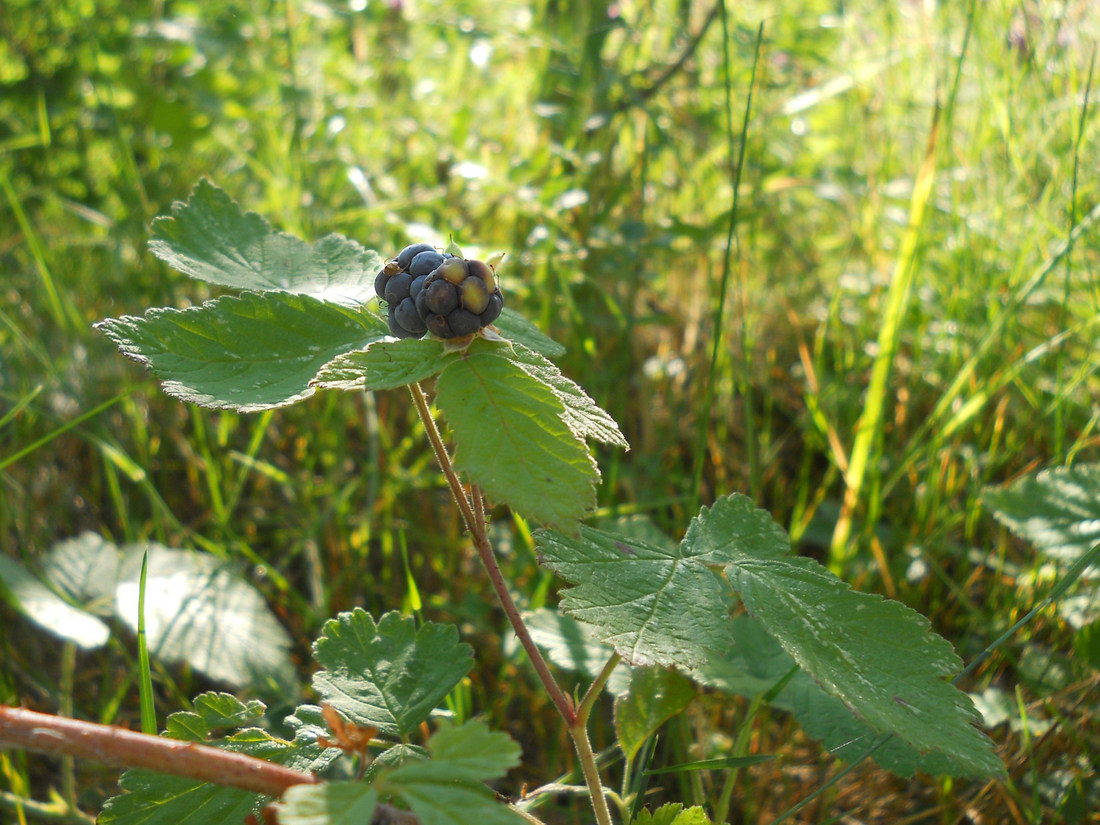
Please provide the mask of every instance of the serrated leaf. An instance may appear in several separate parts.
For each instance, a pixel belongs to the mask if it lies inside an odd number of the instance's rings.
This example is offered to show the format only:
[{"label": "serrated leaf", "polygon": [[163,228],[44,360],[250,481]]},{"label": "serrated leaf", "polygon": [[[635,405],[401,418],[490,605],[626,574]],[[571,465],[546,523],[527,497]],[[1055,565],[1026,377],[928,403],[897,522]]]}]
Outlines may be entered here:
[{"label": "serrated leaf", "polygon": [[361,311],[286,292],[227,296],[188,309],[154,308],[141,317],[125,316],[95,324],[129,357],[146,365],[162,380],[165,391],[185,401],[204,406],[250,412],[283,406],[305,398],[315,391],[310,383],[322,366],[350,350],[361,349],[389,334],[385,322],[365,310]]},{"label": "serrated leaf", "polygon": [[[743,496],[730,496],[701,511],[686,536],[709,536],[699,553],[710,563],[726,562],[726,579],[748,609],[804,671],[859,715],[874,731],[893,733],[919,752],[941,751],[976,775],[1001,775],[1005,768],[993,752],[991,742],[973,726],[979,719],[969,698],[942,678],[961,670],[961,663],[949,642],[929,631],[929,621],[900,603],[855,591],[812,559],[776,557],[769,543],[759,544],[759,519],[754,508],[746,507]],[[754,538],[743,546],[734,540],[724,543],[712,539],[724,533]]]},{"label": "serrated leaf", "polygon": [[609,643],[631,664],[691,667],[705,660],[711,651],[728,649],[727,610],[720,581],[706,565],[684,553],[683,545],[672,549],[582,526],[578,538],[542,529],[535,536],[541,564],[578,585],[562,592],[561,611],[593,626],[597,637]]},{"label": "serrated leaf", "polygon": [[110,634],[109,628],[95,616],[71,605],[48,588],[16,561],[0,554],[0,592],[13,607],[36,625],[51,634],[87,650],[98,648],[105,644]]},{"label": "serrated leaf", "polygon": [[504,337],[544,356],[552,358],[558,357],[566,352],[565,347],[547,336],[523,316],[514,310],[505,307],[498,319],[494,323]]},{"label": "serrated leaf", "polygon": [[262,595],[225,563],[210,556],[166,548],[156,544],[127,547],[125,571],[116,587],[116,613],[136,633],[137,613],[141,554],[148,549],[145,609],[145,626],[151,655],[170,662],[185,662],[211,677],[239,687],[262,684],[273,679],[282,686],[294,685],[295,671],[288,652],[292,641],[270,611]]},{"label": "serrated leaf", "polygon": [[[690,675],[701,684],[750,699],[768,692],[798,667],[776,640],[756,621],[743,616],[733,620],[734,646],[723,655],[713,657]],[[850,762],[860,758],[881,735],[861,721],[837,698],[828,694],[803,671],[798,670],[769,704],[793,715],[809,736],[820,741],[829,754]],[[918,770],[935,775],[969,775],[969,765],[938,751],[921,754],[896,736],[874,751],[871,757],[881,767],[903,777],[911,777]]]},{"label": "serrated leaf", "polygon": [[311,384],[318,388],[346,390],[381,390],[392,389],[423,380],[441,371],[458,354],[446,351],[442,342],[430,339],[407,339],[398,341],[378,341],[363,349],[341,355],[323,367]]},{"label": "serrated leaf", "polygon": [[628,692],[617,697],[614,704],[614,723],[618,744],[627,758],[632,760],[649,737],[653,735],[664,722],[680,713],[696,695],[696,690],[689,680],[675,671],[655,668],[634,669]]},{"label": "serrated leaf", "polygon": [[369,825],[378,799],[377,791],[363,782],[353,781],[333,781],[312,785],[305,784],[292,786],[285,792],[280,803],[276,805],[279,825]]},{"label": "serrated leaf", "polygon": [[618,424],[587,395],[582,388],[562,374],[556,365],[537,353],[518,343],[512,347],[498,346],[499,350],[531,376],[549,386],[565,407],[563,420],[577,438],[591,438],[604,443],[629,449],[629,444],[619,429]]},{"label": "serrated leaf", "polygon": [[257,722],[263,717],[265,710],[264,704],[258,700],[252,700],[245,704],[236,697],[228,693],[207,692],[194,699],[194,711],[181,711],[169,715],[166,724],[166,733],[170,738],[192,741],[202,741],[214,730],[221,728],[238,727]]},{"label": "serrated leaf", "polygon": [[340,235],[328,235],[312,246],[293,236],[273,229],[266,219],[253,212],[245,212],[222,190],[207,180],[202,180],[195,186],[186,202],[175,202],[171,208],[171,216],[160,217],[153,222],[153,238],[148,246],[155,255],[177,270],[201,280],[245,290],[280,290],[310,295],[325,301],[354,306],[364,303],[373,297],[373,280],[384,263],[381,256]]},{"label": "serrated leaf", "polygon": [[[107,800],[96,825],[213,825],[242,822],[247,815],[258,811],[271,798],[250,792],[144,770],[130,770],[123,774],[119,782],[125,793]],[[335,749],[323,753],[316,745],[299,741],[289,742],[273,737],[260,729],[247,729],[223,740],[208,744],[281,764],[302,771],[321,771],[340,754]]]},{"label": "serrated leaf", "polygon": [[412,618],[401,618],[395,611],[383,615],[377,625],[367,611],[357,608],[327,622],[320,637],[313,645],[314,657],[324,669],[313,676],[313,686],[325,701],[358,725],[375,727],[390,736],[405,736],[417,727],[472,668],[472,648],[459,641],[455,626],[426,622],[418,631]]},{"label": "serrated leaf", "polygon": [[682,543],[697,560],[710,564],[724,564],[736,553],[759,558],[778,558],[790,554],[790,537],[768,512],[755,506],[751,499],[742,495],[732,495],[722,499],[711,509],[706,509],[690,523]]},{"label": "serrated leaf", "polygon": [[982,503],[992,510],[995,517],[1018,536],[1030,542],[1045,555],[1071,564],[1100,541],[1100,464],[1093,463],[1044,471],[1035,476],[1027,476],[1003,488],[988,488],[982,492]]},{"label": "serrated leaf", "polygon": [[577,438],[563,422],[564,405],[549,387],[500,354],[490,342],[475,341],[465,356],[451,361],[437,379],[437,400],[455,436],[454,464],[484,490],[491,502],[507,504],[523,516],[567,531],[595,505],[595,487],[600,475],[585,443]]},{"label": "serrated leaf", "polygon": [[473,721],[458,727],[444,727],[430,738],[427,747],[432,756],[431,760],[406,764],[381,776],[376,784],[382,792],[400,797],[424,825],[469,825],[472,821],[484,825],[518,825],[525,821],[518,812],[497,802],[493,793],[481,781],[500,777],[519,762],[519,747],[504,733],[490,732],[483,722]]},{"label": "serrated leaf", "polygon": [[686,809],[680,803],[669,803],[651,813],[646,809],[641,809],[630,825],[711,825],[711,821],[702,807],[696,806]]},{"label": "serrated leaf", "polygon": [[[590,679],[595,678],[614,652],[613,648],[597,639],[590,626],[548,608],[543,608],[525,614],[524,619],[533,641],[546,652],[550,660],[559,667]],[[606,684],[606,690],[613,695],[618,695],[629,689],[631,669],[621,662],[613,671]]]}]

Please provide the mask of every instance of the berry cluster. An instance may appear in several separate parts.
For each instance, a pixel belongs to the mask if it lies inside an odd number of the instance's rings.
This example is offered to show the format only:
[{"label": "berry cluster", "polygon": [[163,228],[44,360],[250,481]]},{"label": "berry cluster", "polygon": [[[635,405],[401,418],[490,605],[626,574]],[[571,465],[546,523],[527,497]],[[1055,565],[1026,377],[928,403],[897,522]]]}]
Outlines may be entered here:
[{"label": "berry cluster", "polygon": [[387,262],[374,281],[375,292],[386,304],[390,331],[398,338],[418,338],[428,331],[439,338],[447,339],[472,334],[496,320],[503,308],[503,300],[493,269],[480,260],[468,260],[446,253],[440,253],[427,243],[409,245],[393,259]]}]

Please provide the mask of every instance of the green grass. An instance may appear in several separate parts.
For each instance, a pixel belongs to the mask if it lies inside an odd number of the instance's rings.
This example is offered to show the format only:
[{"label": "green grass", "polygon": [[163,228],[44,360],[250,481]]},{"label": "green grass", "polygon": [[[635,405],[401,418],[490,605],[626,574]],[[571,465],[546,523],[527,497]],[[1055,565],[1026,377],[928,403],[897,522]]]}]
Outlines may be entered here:
[{"label": "green grass", "polygon": [[[145,250],[149,222],[205,175],[279,226],[312,239],[337,230],[387,254],[411,240],[457,239],[466,251],[509,252],[501,278],[509,300],[570,349],[560,364],[621,422],[632,452],[601,451],[603,513],[645,513],[673,534],[692,516],[697,454],[702,501],[736,490],[751,492],[813,554],[861,588],[891,594],[925,613],[969,660],[1041,597],[1049,584],[1031,550],[1003,533],[979,504],[981,489],[1041,467],[1097,459],[1097,230],[1084,230],[1071,253],[1044,265],[1100,200],[1096,119],[1087,95],[1100,16],[1089,3],[856,4],[729,4],[729,106],[721,20],[709,3],[465,2],[322,4],[67,2],[12,1],[0,20],[0,553],[32,562],[54,542],[91,528],[121,542],[150,539],[239,559],[269,596],[307,661],[309,642],[326,618],[353,605],[412,608],[411,574],[426,618],[457,622],[480,659],[463,705],[516,736],[527,754],[516,786],[554,780],[572,759],[552,709],[510,647],[404,394],[322,394],[295,408],[246,417],[178,405],[90,328],[100,318],[202,300],[208,288],[164,268]],[[989,788],[924,778],[910,784],[861,768],[799,815],[809,823],[850,811],[865,821],[956,822],[970,806],[992,822],[1077,822],[1072,792],[1097,798],[1096,671],[1072,655],[1074,630],[1047,613],[969,679],[966,690],[1004,689],[1033,718],[1054,721],[1048,733],[995,728],[1012,780]],[[137,725],[136,652],[122,635],[104,652],[78,656],[75,682],[66,690],[60,650],[2,606],[0,700]],[[754,749],[783,758],[740,773],[732,821],[766,822],[839,768],[778,715],[757,716]],[[706,700],[663,734],[658,757],[668,763],[729,754],[745,707]],[[71,788],[67,767],[0,753],[0,789],[47,799],[49,788]],[[533,604],[554,595],[521,528],[513,531],[511,574]],[[206,686],[195,674],[153,666],[160,710],[178,706]],[[112,772],[81,764],[76,787],[89,810],[112,789]],[[718,775],[664,784],[654,801],[718,795]],[[733,171],[743,143],[735,236],[728,244]],[[747,129],[742,130],[760,23],[764,31]],[[714,325],[726,265],[731,269],[721,330]],[[563,803],[547,817],[564,823],[584,806]],[[613,737],[596,725],[597,748]]]}]

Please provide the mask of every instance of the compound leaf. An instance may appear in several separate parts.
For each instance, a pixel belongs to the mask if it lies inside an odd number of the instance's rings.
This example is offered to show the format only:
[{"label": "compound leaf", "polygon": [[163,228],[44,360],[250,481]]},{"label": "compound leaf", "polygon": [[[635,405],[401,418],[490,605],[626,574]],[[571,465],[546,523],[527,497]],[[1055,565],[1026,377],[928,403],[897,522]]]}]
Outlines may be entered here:
[{"label": "compound leaf", "polygon": [[[548,656],[553,663],[562,669],[577,673],[590,680],[598,675],[613,653],[612,648],[595,637],[591,627],[569,616],[548,608],[541,608],[524,614],[524,619],[533,640]],[[621,662],[613,671],[606,684],[606,689],[611,695],[616,696],[628,690],[631,676],[631,668]]]},{"label": "compound leaf", "polygon": [[454,464],[483,489],[492,502],[507,504],[526,518],[532,518],[550,526],[569,529],[595,504],[595,487],[600,475],[585,443],[577,438],[563,421],[565,407],[551,388],[502,355],[500,346],[486,341],[474,341],[465,355],[449,362],[437,380],[437,401],[453,431],[455,443]]},{"label": "compound leaf", "polygon": [[1093,463],[1044,471],[1035,476],[1027,476],[1003,488],[987,488],[982,495],[983,503],[992,510],[995,517],[1015,534],[1029,541],[1044,554],[1068,563],[1073,563],[1100,541],[1100,464]]},{"label": "compound leaf", "polygon": [[291,235],[274,230],[266,219],[253,212],[245,212],[222,190],[206,179],[194,186],[187,201],[173,203],[170,215],[155,219],[150,249],[157,257],[187,275],[213,283],[245,290],[267,291],[278,290],[310,295],[321,300],[353,307],[365,303],[374,295],[373,281],[384,262],[377,252],[365,249],[355,242],[335,234],[324,237],[313,246]]},{"label": "compound leaf", "polygon": [[497,802],[493,793],[482,782],[500,777],[519,762],[520,748],[504,733],[490,731],[482,721],[472,721],[457,727],[444,726],[429,739],[427,746],[432,758],[427,761],[407,763],[379,777],[376,784],[380,791],[400,797],[424,825],[467,825],[473,821],[483,825],[520,825],[524,820],[516,811]]},{"label": "compound leaf", "polygon": [[646,809],[641,809],[630,825],[713,825],[702,807],[696,806],[684,809],[682,804],[676,803],[668,803],[652,813]]},{"label": "compound leaf", "polygon": [[125,316],[95,324],[129,357],[146,365],[162,380],[165,391],[185,401],[204,406],[250,412],[282,406],[304,399],[315,391],[309,384],[322,366],[347,351],[363,348],[389,334],[385,322],[365,310],[357,310],[286,292],[227,296],[188,309],[153,308],[142,317]]},{"label": "compound leaf", "polygon": [[684,546],[669,548],[583,526],[577,538],[546,530],[536,533],[540,563],[577,585],[563,592],[560,608],[565,613],[593,626],[598,638],[611,644],[627,662],[636,665],[656,664],[692,667],[704,661],[711,651],[723,651],[729,646],[727,609],[720,580],[706,565],[684,553]]},{"label": "compound leaf", "polygon": [[312,383],[314,387],[345,390],[383,390],[395,388],[423,380],[441,371],[458,354],[446,351],[442,342],[431,339],[379,340],[366,348],[342,355],[323,367]]},{"label": "compound leaf", "polygon": [[[743,496],[730,496],[700,511],[683,544],[693,536],[709,536],[700,553],[710,564],[725,562],[725,576],[752,616],[757,619],[806,673],[850,708],[875,732],[894,734],[920,753],[942,751],[974,775],[1003,775],[1004,767],[993,751],[991,742],[973,726],[980,720],[968,696],[943,679],[961,670],[961,663],[950,644],[929,630],[929,621],[902,604],[855,591],[810,558],[775,556],[768,541],[762,545],[754,538],[742,546],[735,537],[761,535],[757,510],[746,505]],[[725,531],[734,539],[724,543],[715,539]]]},{"label": "compound leaf", "polygon": [[205,740],[211,731],[220,728],[239,727],[258,722],[264,716],[265,706],[258,700],[250,700],[246,705],[230,693],[208,692],[197,696],[194,701],[194,711],[181,711],[169,715],[166,725],[166,734],[175,739],[198,741]]},{"label": "compound leaf", "polygon": [[417,727],[472,668],[472,648],[459,641],[455,626],[426,622],[418,631],[412,618],[402,618],[395,612],[384,614],[377,625],[367,611],[357,608],[326,622],[321,636],[313,645],[314,658],[324,668],[313,676],[313,686],[325,701],[359,726],[372,726],[390,736],[405,736]]}]

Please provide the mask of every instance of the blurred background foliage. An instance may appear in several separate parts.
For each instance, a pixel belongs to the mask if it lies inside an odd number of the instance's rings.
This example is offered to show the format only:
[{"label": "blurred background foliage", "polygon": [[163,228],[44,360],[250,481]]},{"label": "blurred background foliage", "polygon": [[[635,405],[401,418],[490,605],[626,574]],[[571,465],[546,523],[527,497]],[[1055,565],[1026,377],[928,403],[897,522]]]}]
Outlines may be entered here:
[{"label": "blurred background foliage", "polygon": [[[600,451],[602,518],[642,514],[672,536],[682,531],[698,502],[746,491],[788,528],[801,551],[825,560],[845,496],[845,476],[922,159],[934,147],[935,172],[877,434],[842,573],[851,583],[910,603],[970,659],[1032,605],[1051,580],[1028,548],[1000,531],[980,505],[981,490],[1040,467],[1097,459],[1097,232],[1084,232],[1075,250],[1023,298],[1021,288],[1098,201],[1096,122],[1088,96],[1100,15],[1092,2],[746,2],[729,7],[726,62],[721,7],[709,2],[334,0],[172,2],[3,0],[0,32],[0,552],[32,566],[53,543],[91,529],[117,542],[158,541],[239,561],[290,631],[305,676],[309,643],[325,619],[354,605],[456,622],[478,651],[479,669],[451,700],[457,715],[483,713],[525,745],[516,785],[549,781],[571,766],[566,737],[506,634],[403,394],[321,394],[294,408],[246,416],[179,405],[90,328],[100,318],[210,298],[210,287],[168,270],[147,252],[148,224],[205,175],[277,226],[312,240],[336,230],[388,255],[411,241],[457,239],[468,253],[503,251],[506,299],[569,348],[560,365],[620,421],[632,452]],[[928,777],[909,783],[861,769],[800,816],[816,822],[849,810],[862,821],[964,821],[968,807],[994,822],[1084,822],[1097,791],[1097,657],[1080,654],[1084,629],[1053,615],[1033,625],[963,686],[1008,708],[995,734],[1013,775],[1004,785],[964,787]],[[66,683],[56,644],[0,606],[0,700],[120,723],[135,720],[134,651],[126,636],[74,662],[80,679]],[[764,822],[838,769],[779,715],[754,721],[754,749],[784,756],[741,775],[733,821]],[[745,707],[702,697],[667,730],[660,747],[668,763],[727,753]],[[558,585],[536,567],[527,527],[498,512],[496,532],[517,590],[528,607],[552,606]],[[44,796],[58,769],[39,760],[3,755],[8,790]],[[210,684],[188,669],[159,666],[162,715]],[[704,801],[720,778],[698,775],[663,784],[654,800]],[[89,808],[112,791],[112,773],[83,765],[70,789]],[[742,150],[735,238],[730,242],[734,171]],[[949,387],[972,357],[974,370],[958,391]],[[742,129],[762,24],[751,112]],[[608,724],[594,733],[604,747],[614,736]],[[550,818],[572,821],[568,800]]]}]

